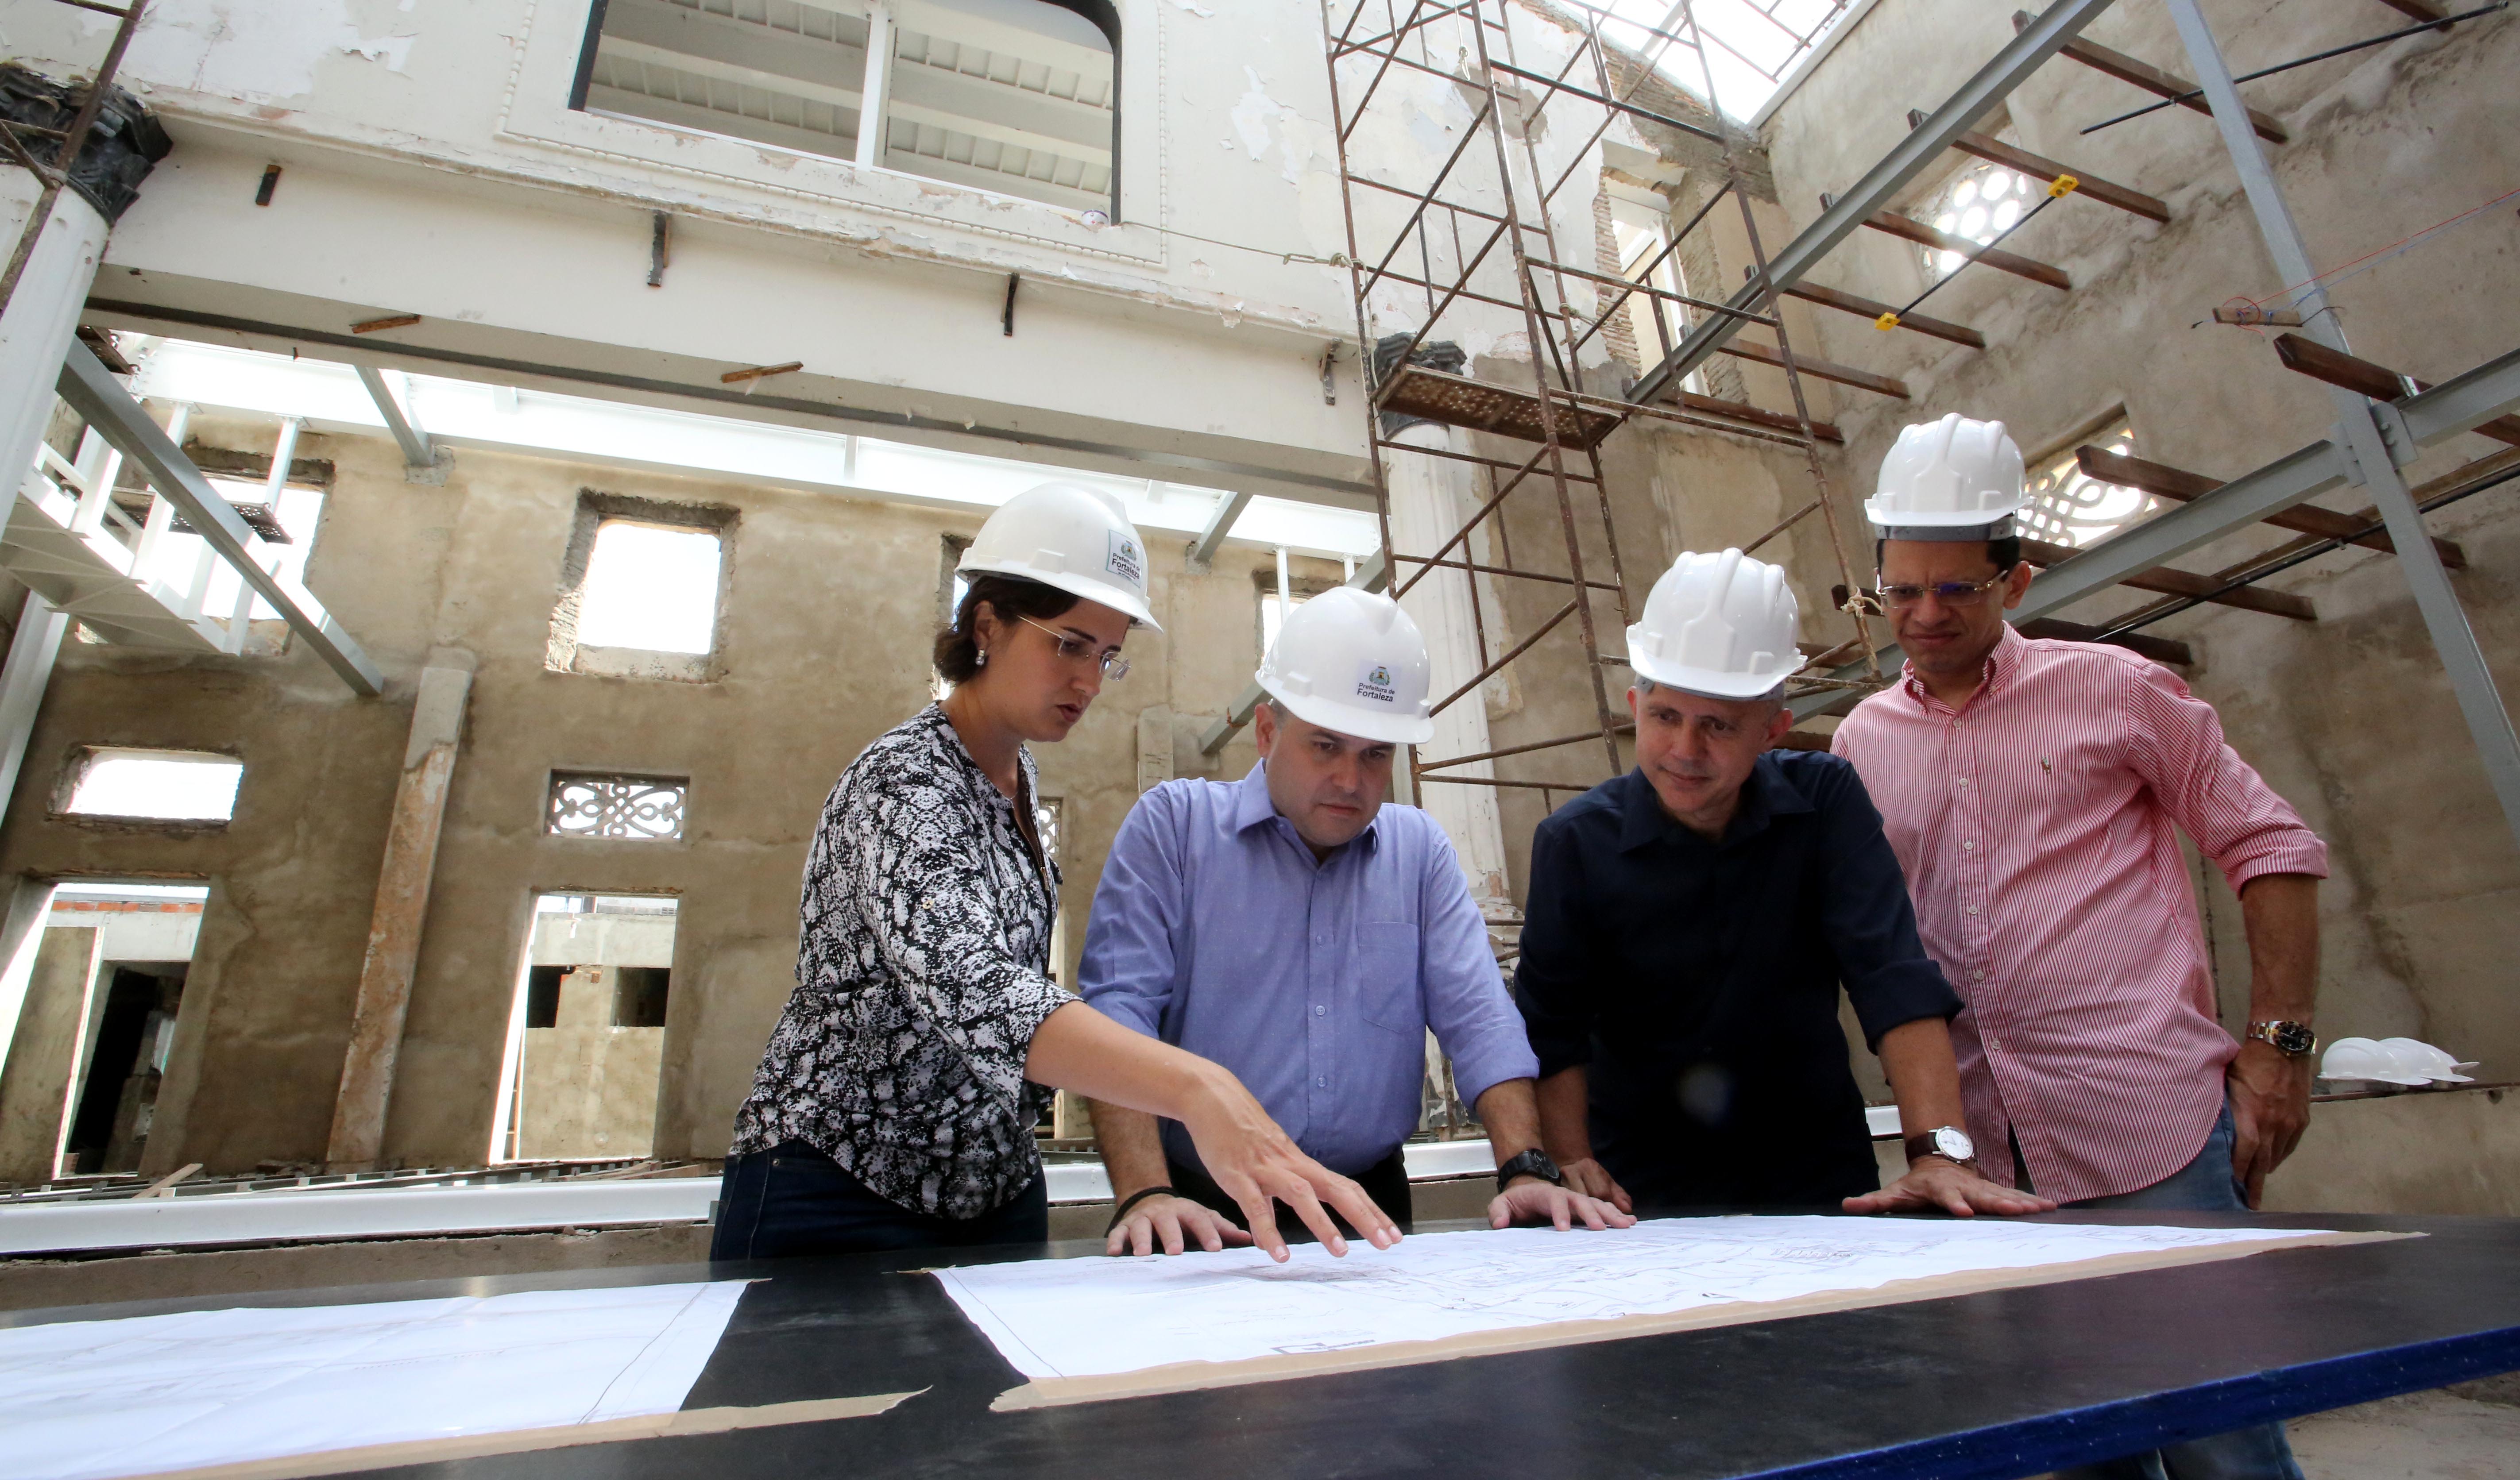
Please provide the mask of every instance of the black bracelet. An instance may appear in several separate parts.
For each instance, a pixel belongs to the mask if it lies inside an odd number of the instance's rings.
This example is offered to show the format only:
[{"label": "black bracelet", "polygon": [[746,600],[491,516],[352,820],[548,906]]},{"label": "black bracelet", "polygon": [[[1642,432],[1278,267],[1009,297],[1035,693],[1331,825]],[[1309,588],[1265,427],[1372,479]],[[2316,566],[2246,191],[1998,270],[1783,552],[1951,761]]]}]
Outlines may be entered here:
[{"label": "black bracelet", "polygon": [[1154,1195],[1174,1193],[1174,1188],[1168,1185],[1154,1185],[1140,1189],[1119,1203],[1106,1229],[1106,1235],[1117,1228],[1130,1209],[1140,1202]]}]

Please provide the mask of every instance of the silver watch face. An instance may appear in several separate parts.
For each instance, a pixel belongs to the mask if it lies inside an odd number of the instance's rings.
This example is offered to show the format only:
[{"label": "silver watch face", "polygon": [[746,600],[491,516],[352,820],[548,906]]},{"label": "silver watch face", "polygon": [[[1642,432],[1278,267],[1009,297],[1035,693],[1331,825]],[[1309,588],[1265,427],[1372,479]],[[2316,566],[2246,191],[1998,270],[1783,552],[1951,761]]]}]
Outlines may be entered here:
[{"label": "silver watch face", "polygon": [[1930,1132],[1932,1153],[1958,1162],[1967,1162],[1974,1157],[1974,1142],[1963,1132],[1954,1127],[1941,1127]]}]

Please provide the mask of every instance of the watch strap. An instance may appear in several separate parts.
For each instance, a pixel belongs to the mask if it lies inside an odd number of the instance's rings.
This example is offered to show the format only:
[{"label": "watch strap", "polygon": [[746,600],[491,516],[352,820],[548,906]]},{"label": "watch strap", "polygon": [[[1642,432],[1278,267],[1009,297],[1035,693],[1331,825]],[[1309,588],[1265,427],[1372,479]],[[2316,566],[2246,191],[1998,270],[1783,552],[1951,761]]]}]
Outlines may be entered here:
[{"label": "watch strap", "polygon": [[1563,1174],[1554,1161],[1543,1150],[1532,1148],[1518,1153],[1497,1168],[1497,1180],[1501,1191],[1515,1178],[1527,1175],[1562,1187],[1564,1183]]}]

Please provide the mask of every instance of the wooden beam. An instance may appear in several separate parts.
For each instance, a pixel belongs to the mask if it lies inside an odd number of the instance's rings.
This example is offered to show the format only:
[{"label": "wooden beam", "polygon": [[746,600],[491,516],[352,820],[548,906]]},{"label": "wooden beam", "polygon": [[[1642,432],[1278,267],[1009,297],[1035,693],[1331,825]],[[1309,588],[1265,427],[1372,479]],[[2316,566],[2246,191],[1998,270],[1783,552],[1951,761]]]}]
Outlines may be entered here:
[{"label": "wooden beam", "polygon": [[[2394,401],[2430,387],[2428,383],[2336,349],[2298,334],[2283,334],[2274,340],[2279,359],[2286,368],[2376,400]],[[2513,445],[2520,445],[2520,415],[2504,415],[2471,428],[2479,434]]]},{"label": "wooden beam", "polygon": [[[1904,400],[1912,398],[1908,387],[1899,380],[1797,353],[1793,367],[1799,373]],[[1719,346],[1719,352],[1782,369],[1785,363],[1782,355],[1773,347],[1735,337]]]},{"label": "wooden beam", "polygon": [[2388,6],[2416,21],[2442,21],[2450,14],[2446,9],[2430,0],[2381,0]]},{"label": "wooden beam", "polygon": [[[2079,37],[2061,47],[2061,54],[2094,69],[2208,116],[2212,112],[2196,84],[2132,57]],[[2283,144],[2289,141],[2288,132],[2273,117],[2252,107],[2247,112],[2255,131],[2270,142]],[[2036,19],[2026,12],[2016,12],[2012,20],[2017,33]]]},{"label": "wooden beam", "polygon": [[[2135,589],[2182,597],[2200,598],[2213,603],[2304,621],[2317,620],[2314,604],[2299,596],[2246,586],[2211,595],[2222,582],[2215,577],[2166,566],[2158,566],[2123,579],[2119,584]],[[2023,560],[2042,567],[2059,564],[2080,552],[2068,547],[2026,538],[2021,541]]]},{"label": "wooden beam", "polygon": [[[1801,436],[1801,426],[1793,417],[1738,402],[1728,401],[1684,390],[1666,399],[1686,411],[1701,415],[1728,418],[1797,436]],[[1810,424],[1813,436],[1818,440],[1843,444],[1843,433],[1832,424],[1815,420]]]},{"label": "wooden beam", "polygon": [[[1881,315],[1896,312],[1895,305],[1805,282],[1782,289],[1785,295],[1848,312],[1877,323]],[[1915,313],[1899,317],[1897,327],[1978,349],[1986,348],[1982,335],[1974,329]]]},{"label": "wooden beam", "polygon": [[[2104,483],[2133,488],[2177,502],[2189,502],[2222,487],[2220,480],[2087,444],[2076,448],[2077,464],[2086,474]],[[2268,516],[2264,523],[2328,538],[2345,538],[2360,546],[2394,554],[2394,545],[2385,531],[2361,532],[2370,523],[2370,516],[2360,517],[2303,504]],[[2453,542],[2437,538],[2433,542],[2443,563],[2450,568],[2465,568],[2463,550]]]},{"label": "wooden beam", "polygon": [[1945,232],[1896,212],[1880,211],[1868,218],[1865,225],[1911,242],[1971,256],[1979,263],[2062,291],[2072,291],[2072,282],[2063,271],[2055,267],[1993,247],[1986,247],[1968,238]]},{"label": "wooden beam", "polygon": [[[2076,193],[2166,225],[2170,218],[2166,204],[2155,198],[2004,143],[1990,136],[1974,132],[1963,132],[1954,142],[1954,149],[2051,184],[2060,177],[2071,175],[2077,182]],[[1920,125],[1927,116],[1920,111],[1911,110],[1909,119],[1911,128]]]},{"label": "wooden beam", "polygon": [[[2119,646],[2154,661],[2182,666],[2193,666],[2193,654],[2188,645],[2182,641],[2149,636],[2137,632],[2128,632],[2104,639],[2110,645]],[[2024,638],[2040,638],[2081,642],[2098,641],[2103,628],[2051,617],[2041,617],[2020,623],[2016,629]]]}]

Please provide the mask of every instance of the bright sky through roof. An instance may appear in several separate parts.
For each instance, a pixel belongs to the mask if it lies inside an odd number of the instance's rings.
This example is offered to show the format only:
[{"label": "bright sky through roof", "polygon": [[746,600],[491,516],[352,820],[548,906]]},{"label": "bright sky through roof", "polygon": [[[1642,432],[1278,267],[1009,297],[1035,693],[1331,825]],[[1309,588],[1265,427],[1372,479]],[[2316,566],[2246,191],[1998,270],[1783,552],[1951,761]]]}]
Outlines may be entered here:
[{"label": "bright sky through roof", "polygon": [[[1735,120],[1749,120],[1768,101],[1805,48],[1842,18],[1846,0],[1693,0],[1695,19],[1706,35],[1719,112]],[[1642,55],[1657,58],[1657,70],[1691,96],[1704,97],[1707,77],[1692,50],[1653,35],[1646,27],[1657,27],[1685,35],[1686,27],[1675,18],[1676,7],[1672,0],[1602,0],[1606,8],[1635,25],[1603,24],[1604,36]]]},{"label": "bright sky through roof", "polygon": [[579,644],[685,653],[711,651],[721,552],[718,536],[704,531],[677,530],[614,520],[600,526],[587,569],[577,635]]},{"label": "bright sky through roof", "polygon": [[219,757],[187,758],[105,753],[95,757],[78,783],[67,810],[78,814],[168,820],[226,820],[232,818],[243,763]]}]

